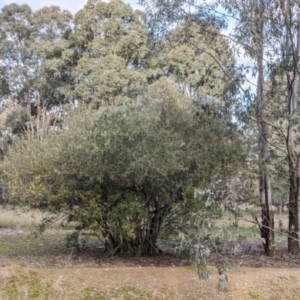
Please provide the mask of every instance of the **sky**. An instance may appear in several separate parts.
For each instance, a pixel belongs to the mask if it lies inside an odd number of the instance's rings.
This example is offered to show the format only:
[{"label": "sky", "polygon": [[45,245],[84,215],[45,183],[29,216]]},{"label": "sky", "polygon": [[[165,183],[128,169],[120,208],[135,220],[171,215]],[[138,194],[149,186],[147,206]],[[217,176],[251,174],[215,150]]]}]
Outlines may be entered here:
[{"label": "sky", "polygon": [[[45,6],[48,6],[55,5],[68,10],[73,14],[74,14],[80,9],[87,3],[87,0],[0,0],[0,9],[5,5],[12,3],[23,4],[25,3],[29,5],[33,10],[37,10]],[[138,0],[126,0],[123,2],[130,4],[132,7],[141,9],[141,6],[138,5]]]}]

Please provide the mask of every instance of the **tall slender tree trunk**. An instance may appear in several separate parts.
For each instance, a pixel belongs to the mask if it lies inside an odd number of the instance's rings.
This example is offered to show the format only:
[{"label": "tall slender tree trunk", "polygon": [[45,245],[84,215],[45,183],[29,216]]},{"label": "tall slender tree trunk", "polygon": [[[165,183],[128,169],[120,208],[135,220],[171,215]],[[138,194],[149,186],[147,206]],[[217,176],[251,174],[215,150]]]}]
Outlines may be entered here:
[{"label": "tall slender tree trunk", "polygon": [[[262,208],[262,216],[261,237],[265,239],[264,246],[266,255],[271,256],[275,256],[275,250],[274,225],[274,214],[272,209],[271,194],[271,189],[269,176],[267,168],[268,148],[267,142],[268,134],[266,123],[265,106],[265,102],[263,92],[263,75],[261,69],[259,72],[257,90],[258,132],[259,159],[260,163],[259,170],[260,168],[260,200]],[[262,59],[258,57],[258,61],[260,61],[259,65],[262,63]]]},{"label": "tall slender tree trunk", "polygon": [[[290,116],[290,119],[288,128],[287,145],[288,154],[289,170],[289,201],[288,205],[289,217],[289,224],[288,251],[293,254],[299,254],[299,233],[298,204],[300,176],[299,155],[295,153],[294,140],[294,131],[293,120]],[[296,94],[297,84],[298,79],[294,80],[291,83],[288,75],[289,102],[289,113],[291,117],[297,108]]]},{"label": "tall slender tree trunk", "polygon": [[300,153],[296,154],[294,142],[294,132],[293,115],[297,108],[297,97],[298,75],[294,74],[294,78],[291,79],[289,75],[287,75],[287,82],[289,95],[288,100],[289,115],[290,117],[288,129],[287,142],[288,157],[289,167],[289,201],[288,205],[289,217],[289,224],[288,251],[292,254],[299,254],[299,233],[298,207],[299,187],[300,172],[299,159],[299,154]]},{"label": "tall slender tree trunk", "polygon": [[299,252],[299,230],[298,207],[299,185],[299,155],[298,155],[297,159],[298,163],[297,161],[298,166],[297,166],[296,170],[292,167],[292,163],[289,158],[290,183],[289,200],[288,206],[289,214],[289,230],[288,245],[288,249],[289,253],[294,254],[298,254]]},{"label": "tall slender tree trunk", "polygon": [[263,16],[264,12],[264,8],[263,4],[255,2],[255,42],[257,51],[256,56],[258,70],[257,93],[257,110],[258,132],[259,161],[260,163],[259,167],[260,171],[260,200],[262,208],[262,224],[260,228],[261,233],[261,237],[265,239],[264,246],[266,255],[271,256],[275,256],[274,219],[274,214],[272,210],[271,195],[271,189],[269,176],[267,168],[268,150],[268,133],[266,121],[266,115],[265,108],[266,106],[264,92],[264,72],[263,68],[264,46],[264,21]]},{"label": "tall slender tree trunk", "polygon": [[[297,100],[299,75],[298,64],[300,49],[300,28],[298,22],[297,35],[296,48],[292,50],[293,54],[293,74],[287,73],[288,104],[289,116],[289,123],[287,137],[287,145],[289,169],[289,182],[290,186],[289,191],[289,201],[288,205],[289,215],[289,224],[288,251],[292,254],[299,254],[299,227],[298,204],[300,181],[300,153],[295,150],[294,121],[297,111]],[[287,49],[291,48],[291,38],[288,33],[287,45]],[[300,17],[300,12],[298,7],[298,21]]]},{"label": "tall slender tree trunk", "polygon": [[[295,148],[295,126],[294,122],[298,116],[297,107],[298,86],[299,76],[299,65],[300,43],[300,12],[299,3],[296,8],[292,6],[292,3],[281,0],[280,4],[286,27],[286,32],[285,59],[292,64],[292,70],[288,69],[286,74],[287,80],[287,85],[289,121],[286,143],[287,149],[287,155],[289,167],[289,201],[288,205],[289,217],[289,226],[288,251],[292,254],[299,254],[299,219],[298,212],[299,208],[298,204],[300,181],[300,150],[298,153]],[[295,19],[297,20],[296,37],[293,33],[292,26]],[[295,11],[298,17],[294,18]]]}]

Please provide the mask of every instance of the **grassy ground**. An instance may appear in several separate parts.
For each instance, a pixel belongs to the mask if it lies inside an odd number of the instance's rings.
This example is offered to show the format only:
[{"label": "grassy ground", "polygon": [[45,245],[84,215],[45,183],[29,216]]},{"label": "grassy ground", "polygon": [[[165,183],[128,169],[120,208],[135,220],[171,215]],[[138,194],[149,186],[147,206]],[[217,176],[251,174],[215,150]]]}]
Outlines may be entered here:
[{"label": "grassy ground", "polygon": [[[80,240],[81,252],[77,253],[76,247],[66,248],[66,235],[72,232],[54,226],[42,236],[35,238],[31,233],[43,216],[40,211],[30,212],[20,212],[5,208],[0,211],[0,300],[25,299],[72,299],[76,300],[101,299],[197,299],[255,299],[259,300],[270,299],[300,299],[300,268],[294,268],[299,267],[300,257],[291,258],[285,255],[271,259],[266,258],[261,250],[250,253],[241,252],[228,273],[229,283],[224,291],[219,291],[217,287],[218,275],[215,268],[210,267],[210,279],[207,283],[199,280],[193,267],[188,267],[188,262],[178,258],[165,256],[155,258],[149,257],[108,258],[102,256],[97,246],[99,242],[94,238],[87,235]],[[232,220],[231,216],[227,215],[217,222],[220,228],[229,226],[229,234],[233,236],[238,235],[244,235],[249,245],[262,245],[258,229],[252,223],[241,220],[238,228],[231,226]],[[277,234],[277,239],[286,245],[286,237]],[[251,220],[250,214],[245,214],[242,218]],[[285,224],[288,216],[284,216]],[[261,268],[245,268],[249,266]]]},{"label": "grassy ground", "polygon": [[0,206],[0,228],[21,229],[31,229],[35,226],[42,220],[45,215],[41,211],[37,210],[33,211],[28,211],[15,209],[9,206]]},{"label": "grassy ground", "polygon": [[174,267],[162,268],[145,267],[141,268],[136,267],[132,268],[70,269],[40,269],[22,268],[14,265],[8,268],[0,268],[0,299],[6,300],[57,299],[76,299],[80,300],[95,299],[101,300],[110,299],[143,299],[156,300],[165,299],[235,299],[239,300],[254,299],[262,300],[267,299],[299,299],[300,289],[300,269],[267,269],[262,272],[258,269],[236,269],[229,274],[229,283],[225,291],[220,291],[215,287],[218,277],[217,272],[214,268],[210,268],[210,278],[208,282],[199,281],[195,275],[195,271],[191,268]]},{"label": "grassy ground", "polygon": [[[259,211],[254,214],[253,212],[249,212],[245,211],[239,219],[238,223],[238,227],[233,226],[234,219],[232,214],[230,213],[225,214],[221,219],[216,222],[217,227],[222,228],[227,228],[231,234],[239,234],[244,235],[247,240],[254,243],[256,242],[261,243],[260,232],[258,226],[254,223],[256,222],[254,218],[256,216],[260,221],[260,213]],[[277,213],[274,214],[275,236],[276,241],[281,244],[287,240],[286,234],[280,233],[279,220],[282,220],[284,229],[288,229],[288,215],[285,211],[280,217]]]},{"label": "grassy ground", "polygon": [[[36,210],[32,210],[20,209],[9,206],[0,206],[0,229],[7,228],[7,229],[26,230],[32,230],[36,229],[43,219],[44,218],[54,216],[48,213],[44,212],[37,209]],[[55,222],[49,226],[49,229],[57,229],[61,228],[60,224],[59,222]],[[75,227],[72,225],[68,225],[66,229],[71,229]],[[63,220],[62,216],[55,216],[56,220],[57,219]]]},{"label": "grassy ground", "polygon": [[[64,219],[63,216],[52,215],[37,209],[35,210],[31,210],[21,209],[6,205],[7,206],[0,205],[0,229],[7,228],[7,229],[26,230],[35,230],[44,218],[54,217],[60,221],[60,222],[53,222],[53,224],[49,225],[49,229],[61,229],[61,223]],[[74,229],[74,224],[67,224],[63,229]]]}]

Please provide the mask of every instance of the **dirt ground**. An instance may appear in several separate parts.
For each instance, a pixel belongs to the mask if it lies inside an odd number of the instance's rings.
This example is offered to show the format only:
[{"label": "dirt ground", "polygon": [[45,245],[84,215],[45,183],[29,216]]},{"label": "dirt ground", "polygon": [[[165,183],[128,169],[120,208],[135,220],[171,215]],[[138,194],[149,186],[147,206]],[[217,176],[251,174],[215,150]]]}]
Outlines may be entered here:
[{"label": "dirt ground", "polygon": [[300,256],[292,256],[287,253],[284,242],[278,247],[277,256],[270,258],[265,256],[262,245],[258,243],[244,243],[237,255],[233,256],[226,251],[221,254],[212,254],[208,265],[214,266],[225,262],[228,264],[228,283],[224,291],[217,290],[218,274],[216,267],[209,267],[210,277],[208,283],[199,280],[195,269],[188,260],[171,255],[163,255],[156,257],[103,257],[96,248],[88,247],[78,255],[71,249],[66,249],[64,244],[58,243],[50,238],[63,232],[53,230],[48,232],[43,240],[35,240],[30,237],[26,238],[28,232],[20,230],[1,229],[0,235],[0,299],[6,300],[25,299],[75,299],[85,300],[94,299],[102,300],[109,299],[192,299],[255,299],[259,300],[268,299],[300,299]]},{"label": "dirt ground", "polygon": [[186,300],[201,299],[234,299],[238,300],[249,299],[299,299],[300,293],[300,269],[284,269],[271,268],[267,269],[239,268],[228,272],[228,285],[224,291],[219,291],[216,285],[218,278],[216,268],[210,268],[210,279],[206,282],[200,281],[192,268],[184,267],[135,267],[59,269],[35,269],[13,266],[0,268],[0,299],[118,299],[182,299]]}]

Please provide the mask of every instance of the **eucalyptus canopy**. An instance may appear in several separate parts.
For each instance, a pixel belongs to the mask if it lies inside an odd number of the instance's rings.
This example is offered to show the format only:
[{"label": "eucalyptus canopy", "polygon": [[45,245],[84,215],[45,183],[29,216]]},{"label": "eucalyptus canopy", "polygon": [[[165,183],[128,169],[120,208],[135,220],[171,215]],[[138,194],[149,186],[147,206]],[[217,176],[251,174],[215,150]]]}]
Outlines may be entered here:
[{"label": "eucalyptus canopy", "polygon": [[206,32],[195,22],[184,22],[179,25],[168,33],[157,42],[155,55],[148,61],[148,71],[150,78],[156,79],[162,76],[167,76],[172,79],[187,97],[198,99],[205,103],[225,105],[226,101],[233,101],[234,97],[235,87],[233,84],[237,78],[235,71],[235,61],[230,50],[228,42],[218,34],[218,30],[212,26],[207,27],[210,32]]},{"label": "eucalyptus canopy", "polygon": [[66,96],[71,73],[70,67],[72,63],[73,51],[70,47],[69,36],[70,37],[72,16],[68,11],[62,11],[58,6],[46,7],[33,13],[28,5],[24,5],[10,4],[2,9],[0,16],[1,27],[0,32],[1,43],[0,52],[0,93],[1,99],[4,103],[8,100],[17,105],[25,111],[27,115],[26,119],[23,125],[24,129],[32,131],[47,131],[49,124],[57,119],[53,110],[49,116],[48,112],[54,107],[58,107],[67,101]]},{"label": "eucalyptus canopy", "polygon": [[142,12],[135,11],[128,5],[119,0],[113,0],[107,3],[101,1],[89,0],[85,7],[76,14],[74,21],[74,37],[79,58],[74,74],[76,82],[74,93],[75,97],[85,102],[92,102],[97,106],[112,104],[122,103],[136,97],[143,92],[147,82],[145,74],[142,69],[143,63],[143,59],[147,51],[147,41],[146,28]]}]

